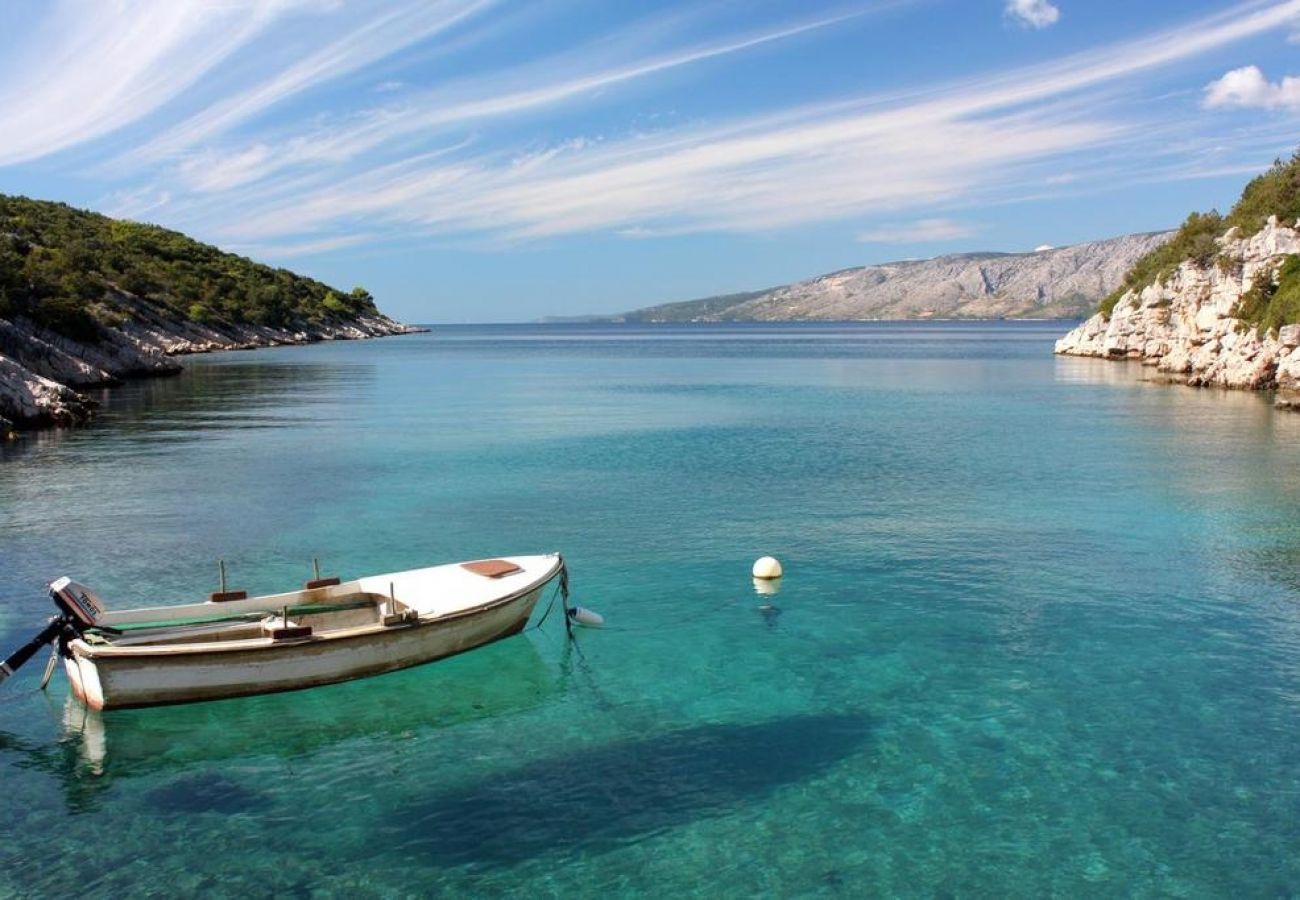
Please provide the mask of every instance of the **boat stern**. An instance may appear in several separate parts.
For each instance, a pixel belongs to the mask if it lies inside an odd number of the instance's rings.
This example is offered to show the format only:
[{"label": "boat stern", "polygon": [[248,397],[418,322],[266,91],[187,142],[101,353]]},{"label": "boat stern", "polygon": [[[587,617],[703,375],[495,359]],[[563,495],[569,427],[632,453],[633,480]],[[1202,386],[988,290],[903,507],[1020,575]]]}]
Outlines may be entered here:
[{"label": "boat stern", "polygon": [[76,640],[69,643],[67,650],[63,657],[64,669],[69,681],[73,695],[88,707],[97,710],[103,710],[106,705],[104,690],[100,678],[99,669],[95,661],[84,654],[88,647],[82,640]]}]

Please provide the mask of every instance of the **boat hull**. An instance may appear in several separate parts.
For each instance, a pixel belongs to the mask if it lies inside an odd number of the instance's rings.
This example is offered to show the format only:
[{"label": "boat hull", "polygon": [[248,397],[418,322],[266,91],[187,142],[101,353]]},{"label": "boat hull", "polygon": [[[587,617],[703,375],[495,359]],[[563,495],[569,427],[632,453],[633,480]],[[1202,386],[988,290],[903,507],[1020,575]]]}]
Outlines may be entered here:
[{"label": "boat hull", "polygon": [[409,668],[480,647],[522,631],[549,580],[489,605],[442,618],[423,619],[394,626],[318,640],[267,642],[258,646],[206,652],[119,656],[106,655],[80,641],[73,642],[64,663],[75,697],[96,710],[174,704],[304,689]]}]

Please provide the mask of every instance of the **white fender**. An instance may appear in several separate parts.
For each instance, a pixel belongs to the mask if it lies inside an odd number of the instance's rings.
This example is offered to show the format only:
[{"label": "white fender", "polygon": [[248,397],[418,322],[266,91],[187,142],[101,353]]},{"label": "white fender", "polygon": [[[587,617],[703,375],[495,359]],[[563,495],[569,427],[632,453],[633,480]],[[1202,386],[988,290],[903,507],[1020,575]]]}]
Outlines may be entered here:
[{"label": "white fender", "polygon": [[580,606],[574,606],[569,609],[569,615],[574,622],[589,627],[600,627],[604,624],[604,620],[602,616],[594,611]]}]

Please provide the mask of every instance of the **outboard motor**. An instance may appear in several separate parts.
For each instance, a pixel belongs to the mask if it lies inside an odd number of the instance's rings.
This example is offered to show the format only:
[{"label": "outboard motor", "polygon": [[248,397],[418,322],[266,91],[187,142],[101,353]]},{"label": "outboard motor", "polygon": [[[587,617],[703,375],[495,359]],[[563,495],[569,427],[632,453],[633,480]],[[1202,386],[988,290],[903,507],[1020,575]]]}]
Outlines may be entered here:
[{"label": "outboard motor", "polygon": [[50,596],[61,614],[51,619],[45,628],[26,644],[0,663],[0,684],[13,674],[44,646],[56,640],[71,640],[83,634],[86,629],[95,625],[105,612],[104,603],[89,589],[67,577],[62,577],[49,586]]},{"label": "outboard motor", "polygon": [[95,625],[105,612],[105,606],[102,600],[88,588],[65,576],[52,583],[49,588],[50,595],[56,606],[67,616],[71,617],[79,623],[79,632]]}]

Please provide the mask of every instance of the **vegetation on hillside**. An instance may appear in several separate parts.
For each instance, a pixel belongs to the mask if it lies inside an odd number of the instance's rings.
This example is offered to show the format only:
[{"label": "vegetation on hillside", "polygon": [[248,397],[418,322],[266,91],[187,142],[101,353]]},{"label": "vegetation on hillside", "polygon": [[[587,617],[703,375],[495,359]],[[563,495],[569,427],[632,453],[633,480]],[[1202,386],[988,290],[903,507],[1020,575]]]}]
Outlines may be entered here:
[{"label": "vegetation on hillside", "polygon": [[[1205,268],[1218,258],[1217,240],[1233,228],[1238,228],[1238,237],[1249,237],[1259,232],[1271,216],[1293,223],[1300,218],[1300,151],[1288,160],[1277,160],[1271,168],[1248,183],[1239,200],[1225,217],[1214,211],[1204,214],[1192,213],[1171,240],[1140,259],[1125,277],[1124,283],[1100,302],[1099,312],[1108,319],[1119,300],[1128,291],[1141,289],[1165,280],[1182,262],[1192,260]],[[1237,314],[1252,324],[1264,325],[1264,319],[1255,317],[1281,315],[1287,293],[1279,286],[1260,286],[1259,294],[1249,302],[1244,298]],[[1300,321],[1300,318],[1289,318],[1286,322]],[[1270,290],[1276,292],[1264,298]]]},{"label": "vegetation on hillside", "polygon": [[1243,295],[1235,311],[1235,315],[1245,322],[1258,326],[1261,334],[1278,329],[1287,324],[1300,323],[1300,256],[1292,254],[1287,257],[1277,273],[1276,279],[1258,278],[1249,291]]},{"label": "vegetation on hillside", "polygon": [[1139,259],[1125,276],[1123,283],[1103,299],[1099,310],[1108,318],[1121,297],[1130,290],[1137,290],[1165,279],[1185,260],[1195,260],[1202,265],[1207,265],[1217,257],[1218,247],[1216,240],[1223,232],[1223,218],[1216,210],[1206,214],[1192,213],[1171,239]]},{"label": "vegetation on hillside", "polygon": [[373,297],[360,286],[347,293],[317,281],[231,254],[161,227],[113,219],[57,203],[0,195],[0,318],[23,316],[83,342],[95,340],[102,324],[121,316],[104,302],[114,286],[142,298],[165,315],[212,325],[249,323],[277,327],[324,324],[376,313]]},{"label": "vegetation on hillside", "polygon": [[1248,237],[1258,233],[1265,225],[1269,217],[1275,215],[1281,220],[1294,223],[1300,216],[1300,150],[1288,161],[1277,160],[1269,170],[1248,183],[1241,197],[1224,221],[1225,231],[1229,228],[1236,227],[1240,229],[1239,237]]}]

